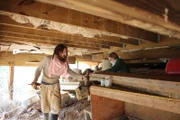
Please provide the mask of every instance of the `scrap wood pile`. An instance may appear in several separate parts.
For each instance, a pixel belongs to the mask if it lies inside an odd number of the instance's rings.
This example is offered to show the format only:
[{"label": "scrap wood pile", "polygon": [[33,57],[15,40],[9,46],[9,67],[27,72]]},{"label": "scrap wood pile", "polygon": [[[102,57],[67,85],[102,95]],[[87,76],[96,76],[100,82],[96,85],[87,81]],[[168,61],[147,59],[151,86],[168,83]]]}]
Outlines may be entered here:
[{"label": "scrap wood pile", "polygon": [[0,116],[1,120],[41,120],[42,118],[40,108],[40,100],[38,95],[35,95],[29,98],[30,99],[25,100],[21,103],[22,102],[16,102],[15,104],[15,102],[8,99],[8,98],[3,100],[1,105],[0,108],[1,112],[0,110]]},{"label": "scrap wood pile", "polygon": [[71,105],[66,107],[63,107],[60,113],[59,118],[61,120],[84,120],[85,118],[84,114],[84,110],[85,108],[90,106],[90,102],[87,101],[87,99],[83,99],[79,101],[76,100],[74,104]]},{"label": "scrap wood pile", "polygon": [[[38,95],[35,95],[26,100],[21,103],[14,103],[14,102],[7,99],[2,99],[0,107],[0,120],[43,120],[43,118],[40,106],[40,99]],[[64,95],[62,95],[62,109],[59,115],[59,119],[62,120],[83,120],[84,118],[84,111],[83,113],[84,108],[85,108],[90,105],[86,98],[79,101],[75,98],[72,98],[67,94]]]}]

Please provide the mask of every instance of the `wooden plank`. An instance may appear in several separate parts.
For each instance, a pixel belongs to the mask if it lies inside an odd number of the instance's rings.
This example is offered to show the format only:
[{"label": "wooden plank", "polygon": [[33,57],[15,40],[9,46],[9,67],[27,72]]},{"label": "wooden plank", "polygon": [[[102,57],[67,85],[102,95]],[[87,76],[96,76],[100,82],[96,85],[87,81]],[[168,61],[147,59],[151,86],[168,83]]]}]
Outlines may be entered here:
[{"label": "wooden plank", "polygon": [[68,41],[64,40],[53,41],[51,40],[52,41],[46,40],[34,39],[30,39],[14,36],[9,34],[4,36],[5,35],[0,33],[0,37],[2,42],[9,42],[13,43],[20,42],[26,44],[32,44],[32,43],[36,44],[45,45],[56,45],[62,43],[60,44],[65,44],[66,46],[71,47],[81,48],[93,50],[98,50],[100,49],[99,45],[93,45],[92,47],[92,44],[87,44],[75,42],[72,42],[72,43]]},{"label": "wooden plank", "polygon": [[[165,58],[179,58],[180,56],[180,50],[178,49],[173,49],[173,46],[172,48],[167,46],[167,48],[162,48],[152,49],[142,50],[138,50],[130,52],[126,51],[128,52],[117,52],[117,53],[122,59],[127,60],[141,60],[145,59],[143,60],[148,59],[146,60],[150,59]],[[105,59],[106,58],[108,57],[108,54],[103,54]]]},{"label": "wooden plank", "polygon": [[34,46],[39,45],[43,47],[41,48],[47,48],[42,46],[49,46],[47,45],[55,46],[59,44],[63,44],[67,46],[68,47],[78,48],[90,50],[95,50],[93,51],[97,50],[100,50],[100,48],[90,47],[92,46],[88,47],[87,45],[81,45],[83,44],[76,45],[67,43],[57,42],[45,41],[47,42],[39,41],[38,42],[36,41],[28,40],[27,38],[27,40],[19,38],[7,37],[8,36],[4,37],[1,37],[0,35],[1,42],[11,44],[13,43],[21,45],[28,45],[32,46],[32,45]]},{"label": "wooden plank", "polygon": [[[91,44],[92,42],[95,46],[96,44],[100,45],[104,45],[108,46],[108,49],[110,46],[119,47],[123,47],[123,43],[119,43],[118,41],[108,41],[99,39],[91,38],[86,38],[81,36],[68,34],[58,34],[57,32],[48,36],[49,35],[48,33],[50,32],[43,31],[46,32],[42,34],[40,31],[34,29],[30,29],[28,30],[25,28],[24,27],[21,32],[21,29],[22,28],[10,27],[8,28],[7,26],[1,25],[1,33],[5,35],[8,33],[13,33],[15,37],[15,34],[19,36],[21,35],[21,37],[26,38],[28,39],[29,37],[35,39],[33,38],[39,39],[50,40],[55,41],[60,39],[65,40],[68,42],[68,41],[75,42]],[[126,39],[125,41],[121,41],[125,43],[126,43]],[[41,36],[41,35],[45,35],[46,36]],[[128,39],[127,42],[129,42]],[[9,30],[10,29],[12,30]],[[33,34],[34,33],[36,34]]]},{"label": "wooden plank", "polygon": [[[86,28],[90,28],[93,30],[98,30],[113,33],[132,38],[134,38],[151,41],[152,42],[157,42],[157,34],[140,29],[130,26],[126,25],[110,20],[103,18],[97,18],[97,16],[90,15],[85,13],[83,13],[65,8],[59,7],[53,5],[41,3],[36,1],[29,5],[20,4],[18,4],[22,2],[19,0],[14,0],[14,1],[10,3],[9,0],[4,0],[0,2],[0,10],[6,11],[14,13],[18,13],[29,16],[40,18],[44,19],[72,25],[74,25]],[[88,22],[88,25],[83,22]],[[89,18],[88,20],[86,19]],[[58,17],[57,15],[58,13]]]},{"label": "wooden plank", "polygon": [[154,49],[146,50],[142,50],[131,52],[121,52],[117,53],[121,58],[129,60],[127,59],[150,59],[154,58],[152,59],[159,58],[176,58],[180,57],[180,50],[176,49],[178,50],[169,48],[165,49],[167,48],[163,48],[159,49]]},{"label": "wooden plank", "polygon": [[9,68],[10,72],[9,70],[10,74],[9,81],[8,83],[9,95],[10,100],[13,100],[13,96],[14,86],[14,63],[12,62],[8,64],[10,65]]},{"label": "wooden plank", "polygon": [[119,46],[122,46],[122,42],[123,43],[134,45],[139,45],[138,40],[134,39],[123,39],[119,37],[107,36],[98,37],[92,38],[87,38],[79,35],[71,34],[67,34],[51,30],[44,30],[40,28],[38,28],[34,29],[33,26],[26,24],[20,24],[16,22],[9,18],[10,17],[0,15],[0,30],[5,31],[19,32],[28,34],[32,34],[47,37],[54,37],[63,38],[65,35],[70,37],[71,38],[81,38],[76,40],[79,41],[83,41],[88,39],[90,43],[91,42],[97,42],[103,44],[107,44],[111,46],[115,45],[115,46],[119,44]]},{"label": "wooden plank", "polygon": [[95,95],[91,94],[91,98],[92,114],[92,119],[95,120],[113,120],[115,118],[119,117],[123,115],[125,111],[125,107],[124,102],[121,101],[108,98]]},{"label": "wooden plank", "polygon": [[[47,0],[45,1],[41,0],[37,0],[43,2],[44,2],[55,5],[61,6],[90,14],[95,15],[113,20],[126,24],[134,26],[140,28],[166,35],[171,36],[176,38],[180,38],[180,29],[179,24],[180,26],[179,19],[180,19],[178,10],[179,10],[178,4],[179,5],[180,5],[180,1],[173,1],[173,2],[169,0],[167,1],[161,0],[155,1],[157,0],[148,1],[150,0],[141,0],[137,1],[131,0],[113,0],[115,1],[109,0],[103,0],[103,5],[101,1],[73,0],[60,0],[62,1],[54,0]],[[178,6],[176,7],[171,7],[173,6]]]},{"label": "wooden plank", "polygon": [[[82,36],[76,35],[70,35],[55,31],[50,30],[46,30],[38,29],[40,28],[35,29],[31,26],[26,24],[27,25],[19,24],[17,23],[10,19],[11,18],[5,17],[0,15],[0,25],[1,25],[0,29],[2,30],[16,32],[27,33],[42,36],[46,37],[50,37],[63,38],[61,39],[68,38],[79,38],[76,40],[78,40],[82,41],[87,39],[87,38]],[[88,38],[89,41],[97,42],[98,40],[98,43],[106,43],[113,46],[113,44],[120,43],[126,43],[126,48],[131,49],[141,49],[147,47],[155,47],[162,46],[173,45],[180,44],[180,40],[164,36],[160,36],[159,38],[160,42],[158,43],[154,43],[150,42],[140,41],[140,46],[137,46],[139,44],[138,41],[139,40],[131,39],[122,39],[118,37],[105,36],[101,36],[103,37]],[[112,44],[109,44],[109,42],[112,42]],[[134,46],[135,44],[136,46]],[[129,46],[130,45],[132,46]]]},{"label": "wooden plank", "polygon": [[95,95],[108,98],[122,101],[135,104],[149,107],[162,110],[171,112],[175,113],[180,114],[180,110],[179,112],[180,106],[180,100],[167,98],[163,97],[159,97],[151,95],[137,93],[131,92],[129,92],[118,90],[107,88],[93,86],[90,88],[92,96],[93,95]]},{"label": "wooden plank", "polygon": [[129,116],[139,119],[144,120],[179,120],[180,118],[180,114],[169,112],[162,110],[152,108],[139,105],[129,103],[125,102],[125,113],[128,117]]},{"label": "wooden plank", "polygon": [[[37,54],[25,53],[13,54],[9,52],[0,52],[0,65],[6,66],[7,65],[11,65],[9,64],[13,63],[13,65],[18,66],[38,66],[41,61],[43,60],[46,55],[44,54]],[[74,64],[76,60],[76,58],[72,56],[70,56],[68,57],[69,61],[69,64]]]},{"label": "wooden plank", "polygon": [[135,78],[127,77],[121,77],[113,76],[113,83],[116,84],[127,87],[128,88],[135,89],[137,90],[146,92],[158,95],[174,98],[180,99],[180,82],[176,82],[166,81],[150,79],[146,78],[148,79]]},{"label": "wooden plank", "polygon": [[155,75],[149,74],[151,75],[145,74],[146,75],[136,74],[131,74],[133,73],[125,74],[119,74],[111,73],[105,74],[100,73],[102,74],[92,74],[91,77],[94,78],[99,78],[99,80],[108,76],[111,76],[113,81],[111,81],[115,84],[128,88],[140,91],[145,92],[152,94],[169,97],[172,98],[180,99],[180,84],[179,80],[180,76],[159,75]]},{"label": "wooden plank", "polygon": [[[45,56],[46,55],[40,54],[28,54],[24,53],[16,54],[13,55],[12,53],[6,52],[8,53],[4,52],[0,52],[0,65],[9,65],[10,63],[14,63],[15,66],[38,66],[40,62],[41,61],[42,61]],[[33,61],[35,62],[33,65]]]},{"label": "wooden plank", "polygon": [[52,42],[56,42],[57,44],[57,42],[66,44],[79,45],[83,45],[88,47],[92,47],[93,46],[94,48],[98,48],[100,47],[99,44],[94,43],[94,45],[91,41],[89,44],[87,40],[87,43],[86,41],[82,42],[84,41],[78,42],[80,41],[73,41],[75,40],[70,38],[66,39],[61,39],[57,38],[45,37],[35,35],[22,33],[17,32],[1,31],[0,32],[0,36],[5,36],[18,39],[18,38],[27,40],[27,42],[29,38],[29,41],[33,42],[34,41],[38,41],[49,42],[47,41]]},{"label": "wooden plank", "polygon": [[[162,48],[154,49],[144,50],[140,50],[129,52],[131,51],[123,52],[116,52],[119,56],[120,57],[126,61],[135,60],[133,61],[138,60],[144,61],[147,62],[145,61],[156,59],[156,60],[160,58],[179,58],[180,56],[180,51],[177,47],[177,49],[172,47],[172,48],[170,47],[168,48]],[[102,58],[107,58],[109,54],[106,53],[105,55],[105,53],[103,54],[92,55],[92,60],[101,61],[102,61]],[[137,62],[138,64],[138,61]]]}]

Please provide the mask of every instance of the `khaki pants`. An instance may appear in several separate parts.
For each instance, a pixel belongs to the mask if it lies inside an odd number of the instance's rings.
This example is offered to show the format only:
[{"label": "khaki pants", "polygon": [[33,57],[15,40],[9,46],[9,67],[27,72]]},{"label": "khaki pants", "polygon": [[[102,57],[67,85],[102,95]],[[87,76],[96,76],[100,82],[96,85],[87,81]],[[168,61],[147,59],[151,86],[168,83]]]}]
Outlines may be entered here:
[{"label": "khaki pants", "polygon": [[61,100],[60,87],[59,83],[58,83],[51,85],[47,85],[41,84],[40,88],[41,102],[41,108],[43,113],[46,113],[59,114],[61,107]]}]

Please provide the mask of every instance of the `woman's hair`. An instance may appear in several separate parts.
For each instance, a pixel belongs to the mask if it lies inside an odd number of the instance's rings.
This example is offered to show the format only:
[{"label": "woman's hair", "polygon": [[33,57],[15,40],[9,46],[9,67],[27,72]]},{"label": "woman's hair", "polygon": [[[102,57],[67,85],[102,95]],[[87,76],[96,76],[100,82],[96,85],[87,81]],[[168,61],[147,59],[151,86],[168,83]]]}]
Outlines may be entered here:
[{"label": "woman's hair", "polygon": [[[53,59],[55,55],[57,55],[60,61],[66,62],[65,61],[67,60],[68,52],[67,47],[65,45],[61,44],[60,44],[56,46],[54,50],[53,57]],[[67,53],[66,54],[66,58],[64,59],[60,57],[62,56],[59,56],[59,53],[62,53],[64,50],[65,48]]]},{"label": "woman's hair", "polygon": [[110,53],[108,57],[116,59],[118,59],[118,57],[117,53],[113,52],[111,53]]}]

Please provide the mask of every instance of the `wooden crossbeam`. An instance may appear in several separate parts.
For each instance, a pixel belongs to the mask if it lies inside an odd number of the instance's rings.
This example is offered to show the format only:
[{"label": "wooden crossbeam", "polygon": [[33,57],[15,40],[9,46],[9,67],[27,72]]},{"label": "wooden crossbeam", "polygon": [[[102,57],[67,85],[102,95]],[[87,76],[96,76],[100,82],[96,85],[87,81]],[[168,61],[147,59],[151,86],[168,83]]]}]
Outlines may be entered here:
[{"label": "wooden crossbeam", "polygon": [[119,52],[118,55],[122,57],[124,59],[150,59],[154,58],[152,59],[159,58],[176,58],[180,57],[180,50],[173,49],[169,48],[171,49],[157,49],[143,50],[132,52]]},{"label": "wooden crossbeam", "polygon": [[[116,52],[121,58],[127,61],[132,60],[144,60],[142,61],[146,62],[146,60],[154,59],[155,61],[155,59],[164,58],[179,58],[180,56],[180,51],[179,49],[171,48],[160,48],[162,49],[158,48],[160,49],[154,49],[144,50],[140,50],[132,52]],[[99,61],[103,60],[101,59],[103,58],[107,58],[108,56],[107,52],[106,54],[104,53],[105,54],[100,54],[92,55],[92,60]]]},{"label": "wooden crossbeam", "polygon": [[[34,34],[42,36],[51,37],[56,37],[54,36],[60,37],[64,36],[64,35],[76,38],[77,37],[81,37],[81,39],[82,41],[86,39],[89,39],[91,41],[104,41],[101,43],[111,42],[115,44],[116,45],[122,46],[122,42],[123,43],[134,45],[139,45],[138,40],[134,39],[130,38],[132,39],[123,39],[119,37],[107,36],[103,36],[99,38],[100,37],[91,38],[83,37],[82,35],[66,34],[64,33],[51,30],[43,30],[39,28],[34,29],[33,26],[32,26],[28,24],[21,24],[16,22],[9,18],[10,17],[0,15],[0,30],[12,31],[16,32],[27,33]],[[107,43],[108,45],[113,46],[113,44],[109,43]]]},{"label": "wooden crossbeam", "polygon": [[0,10],[6,11],[8,12],[21,14],[34,17],[40,18],[44,19],[72,25],[74,25],[86,28],[90,28],[93,30],[98,30],[113,33],[128,37],[129,38],[133,38],[151,41],[152,42],[157,42],[157,34],[140,29],[130,26],[126,25],[110,20],[91,15],[73,10],[68,9],[66,8],[58,7],[53,5],[36,2],[28,3],[31,5],[24,4],[20,4],[21,2],[21,0],[14,0],[14,1],[10,3],[6,0],[4,0],[0,2]]},{"label": "wooden crossbeam", "polygon": [[[43,60],[46,55],[47,54],[40,54],[28,53],[24,53],[14,54],[11,52],[0,52],[0,65],[5,66],[38,66],[41,61]],[[74,64],[76,60],[76,58],[72,56],[70,56],[68,57],[69,63],[70,64]]]},{"label": "wooden crossbeam", "polygon": [[180,76],[161,75],[145,74],[126,73],[122,74],[108,73],[102,73],[100,74],[92,74],[91,77],[99,77],[104,78],[110,76],[111,76],[112,80],[113,83],[124,87],[136,90],[143,92],[145,92],[151,94],[163,96],[178,99],[180,99],[180,84],[178,81],[178,80],[180,77]]},{"label": "wooden crossbeam", "polygon": [[99,47],[99,44],[93,43],[92,42],[88,43],[88,41],[75,41],[75,39],[65,39],[64,37],[64,39],[45,37],[40,36],[36,35],[28,34],[17,32],[1,31],[0,32],[0,36],[8,37],[13,38],[15,39],[13,40],[20,40],[24,39],[24,41],[34,42],[45,43],[47,42],[54,43],[58,44],[59,43],[67,44],[87,46],[88,48],[88,46],[90,47],[94,46],[92,47],[99,49],[100,45]]},{"label": "wooden crossbeam", "polygon": [[20,38],[11,36],[6,36],[0,35],[0,41],[2,42],[15,43],[30,44],[35,43],[33,44],[38,44],[43,46],[44,45],[52,45],[63,44],[69,47],[84,48],[84,49],[95,50],[100,50],[100,47],[98,46],[93,46],[81,43],[71,43],[60,41],[49,41],[37,40],[24,38]]},{"label": "wooden crossbeam", "polygon": [[[88,38],[82,36],[76,35],[67,34],[59,32],[48,30],[34,29],[31,25],[27,25],[19,24],[15,22],[7,17],[4,17],[0,16],[0,22],[1,20],[0,27],[1,32],[2,30],[15,32],[26,33],[40,36],[47,37],[56,38],[69,39],[75,38],[77,42],[78,41],[87,41],[87,38],[88,40],[88,42],[90,42],[112,46],[114,45],[118,47],[122,47],[122,43],[126,43],[127,47],[125,48],[129,49],[150,47],[157,46],[155,47],[160,46],[173,45],[180,44],[180,41],[177,39],[172,38],[164,36],[160,36],[160,41],[157,45],[157,43],[149,43],[140,41],[140,45],[138,46],[134,46],[134,45],[138,45],[138,41],[133,39],[122,39],[117,37],[103,36],[101,37],[103,38]],[[133,45],[133,46],[129,46],[129,45]]]},{"label": "wooden crossbeam", "polygon": [[98,1],[78,0],[60,0],[62,1],[54,0],[45,0],[47,1],[41,0],[36,0],[38,1],[45,2],[51,4],[68,8],[91,14],[117,21],[126,24],[134,26],[151,31],[166,35],[175,37],[176,38],[180,38],[180,25],[179,21],[180,17],[179,16],[180,2],[178,1],[172,1],[168,0],[168,1],[161,0],[155,1],[157,0],[148,1],[150,0],[141,0],[137,1],[131,0],[113,0],[115,1],[109,0],[103,0],[103,4],[102,5],[102,1]]},{"label": "wooden crossbeam", "polygon": [[123,91],[114,89],[99,87],[93,86],[89,89],[91,89],[91,94],[99,96],[113,99],[135,104],[149,107],[154,108],[171,112],[180,114],[180,110],[179,112],[180,106],[180,100],[168,98],[155,96],[151,95],[143,94],[132,92]]},{"label": "wooden crossbeam", "polygon": [[[81,42],[86,42],[90,43],[101,44],[106,46],[123,47],[123,44],[121,42],[125,43],[134,44],[132,45],[137,44],[136,41],[138,40],[125,40],[115,37],[109,37],[111,38],[110,40],[104,39],[90,38],[86,38],[82,36],[76,35],[66,34],[59,32],[52,31],[40,30],[32,29],[32,28],[30,29],[26,27],[23,28],[22,24],[21,27],[17,27],[12,25],[12,26],[8,24],[8,25],[5,23],[0,23],[0,28],[1,26],[0,30],[2,31],[13,32],[17,33],[19,32],[21,34],[28,34],[32,35],[32,34],[37,36],[42,37],[46,39],[50,38],[54,39],[58,38],[70,40],[75,40]],[[105,38],[107,37],[102,37]],[[134,41],[136,42],[133,42]]]},{"label": "wooden crossbeam", "polygon": [[[24,34],[28,34],[32,36],[35,36],[47,39],[56,39],[60,38],[59,39],[71,40],[75,41],[73,40],[80,42],[85,42],[97,44],[109,46],[119,47],[123,47],[123,43],[126,43],[134,45],[137,44],[136,41],[137,40],[127,40],[127,41],[123,39],[117,39],[117,38],[113,40],[113,37],[112,40],[101,39],[89,38],[84,37],[79,35],[65,34],[66,33],[52,32],[44,31],[33,29],[23,28],[22,30],[20,27],[8,26],[0,23],[0,28],[1,26],[0,30],[5,32],[10,32]],[[134,41],[136,42],[133,42]]]}]

